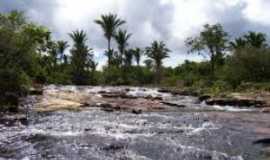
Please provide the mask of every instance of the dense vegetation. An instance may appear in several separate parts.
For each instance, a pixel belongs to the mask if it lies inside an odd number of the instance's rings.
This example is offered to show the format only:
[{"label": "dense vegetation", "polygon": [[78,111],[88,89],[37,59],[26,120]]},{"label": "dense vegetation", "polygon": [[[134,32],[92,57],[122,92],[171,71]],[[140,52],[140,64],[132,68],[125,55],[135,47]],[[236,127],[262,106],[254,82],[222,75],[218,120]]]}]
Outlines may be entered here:
[{"label": "dense vegetation", "polygon": [[[95,62],[93,55],[93,49],[87,45],[87,35],[85,31],[81,30],[77,30],[69,33],[70,39],[74,42],[71,44],[65,41],[56,41],[52,39],[51,33],[47,28],[28,21],[22,12],[13,11],[6,14],[0,14],[0,103],[5,104],[14,105],[18,104],[17,97],[27,95],[30,87],[40,84],[65,84],[88,85],[155,85],[166,86],[185,87],[208,90],[212,92],[219,92],[227,90],[232,90],[250,87],[263,87],[269,90],[270,70],[270,49],[267,42],[265,33],[249,32],[244,35],[233,40],[230,40],[229,35],[220,24],[210,25],[205,25],[200,34],[196,37],[187,38],[186,44],[189,49],[189,54],[195,53],[207,57],[207,60],[200,62],[184,61],[186,62],[174,68],[168,67],[164,67],[162,61],[169,56],[170,51],[162,41],[155,41],[145,48],[129,48],[129,41],[132,35],[120,27],[127,22],[112,14],[103,15],[94,22],[100,26],[108,43],[108,48],[104,52],[108,62],[101,71],[96,70],[98,62]],[[112,40],[116,42],[118,48],[114,49],[111,45]],[[144,65],[142,65],[142,60],[144,60]]]}]

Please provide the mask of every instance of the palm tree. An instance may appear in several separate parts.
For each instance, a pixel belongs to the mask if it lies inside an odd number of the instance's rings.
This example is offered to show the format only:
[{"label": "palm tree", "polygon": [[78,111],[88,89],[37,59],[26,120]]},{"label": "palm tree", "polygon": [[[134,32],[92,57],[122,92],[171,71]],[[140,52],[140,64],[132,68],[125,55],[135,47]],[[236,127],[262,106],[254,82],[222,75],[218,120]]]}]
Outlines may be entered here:
[{"label": "palm tree", "polygon": [[[124,25],[125,21],[118,18],[119,17],[115,14],[112,14],[110,13],[106,15],[101,15],[101,19],[95,20],[95,23],[101,26],[102,29],[104,33],[104,35],[108,42],[108,48],[107,52],[110,52],[111,48],[111,40],[115,33],[119,26],[120,27],[123,23]],[[112,57],[108,57],[108,62],[110,62]]]},{"label": "palm tree", "polygon": [[82,47],[83,45],[84,47],[87,40],[87,36],[86,33],[82,30],[75,30],[77,31],[73,31],[72,33],[69,33],[69,35],[72,39],[74,43],[74,46],[72,47],[78,48]]},{"label": "palm tree", "polygon": [[67,57],[64,53],[65,51],[69,46],[67,41],[59,41],[58,40],[57,45],[59,56],[60,61],[63,62],[63,60],[65,65],[67,62]]},{"label": "palm tree", "polygon": [[159,85],[161,78],[162,62],[162,60],[169,57],[168,52],[170,52],[170,50],[166,47],[165,43],[161,41],[162,42],[154,41],[151,45],[150,47],[146,47],[146,56],[147,56],[154,61],[155,65],[156,77],[156,81]]},{"label": "palm tree", "polygon": [[125,53],[124,57],[125,55],[124,59],[124,63],[126,67],[130,67],[132,64],[133,57],[134,53],[133,55],[133,50],[131,49],[127,51],[125,51]]},{"label": "palm tree", "polygon": [[153,60],[149,59],[145,59],[147,60],[144,60],[144,63],[147,69],[151,70],[151,69],[153,66]]},{"label": "palm tree", "polygon": [[119,29],[117,33],[114,36],[115,39],[118,45],[118,50],[120,54],[120,61],[122,65],[123,61],[123,56],[127,56],[128,55],[125,55],[130,53],[126,53],[126,48],[128,45],[128,41],[131,36],[131,34],[128,34],[126,30],[123,30]]},{"label": "palm tree", "polygon": [[247,33],[249,34],[244,35],[244,37],[248,44],[256,48],[262,48],[267,46],[266,39],[266,35],[262,33],[259,33],[250,31],[250,32]]},{"label": "palm tree", "polygon": [[247,44],[246,40],[240,37],[241,38],[237,38],[232,42],[230,42],[230,44],[231,48],[235,50],[238,49],[245,47]]},{"label": "palm tree", "polygon": [[140,66],[141,54],[141,49],[139,48],[135,48],[137,49],[133,49],[133,53],[137,66]]},{"label": "palm tree", "polygon": [[73,79],[72,77],[73,83],[74,83],[78,85],[84,85],[89,83],[89,79],[90,79],[89,75],[93,65],[93,58],[92,49],[90,48],[86,45],[87,37],[86,33],[82,30],[76,30],[78,31],[74,31],[68,35],[73,39],[74,44],[71,50],[71,61],[72,71]]}]

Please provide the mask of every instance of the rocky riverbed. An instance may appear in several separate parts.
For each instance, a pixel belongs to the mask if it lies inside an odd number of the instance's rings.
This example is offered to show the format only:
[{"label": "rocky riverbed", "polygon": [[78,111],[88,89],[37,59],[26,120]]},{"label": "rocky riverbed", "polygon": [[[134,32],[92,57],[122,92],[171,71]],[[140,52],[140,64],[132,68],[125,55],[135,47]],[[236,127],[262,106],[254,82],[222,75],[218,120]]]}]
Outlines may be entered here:
[{"label": "rocky riverbed", "polygon": [[22,105],[25,115],[17,115],[17,119],[2,116],[0,123],[0,159],[34,160],[39,159],[102,160],[137,160],[141,159],[150,160],[269,160],[270,148],[270,114],[262,113],[260,108],[253,106],[243,106],[239,107],[231,106],[209,105],[198,98],[184,94],[178,94],[167,92],[162,92],[157,88],[119,87],[92,87],[58,86],[51,85],[44,88],[43,95],[28,97]]}]

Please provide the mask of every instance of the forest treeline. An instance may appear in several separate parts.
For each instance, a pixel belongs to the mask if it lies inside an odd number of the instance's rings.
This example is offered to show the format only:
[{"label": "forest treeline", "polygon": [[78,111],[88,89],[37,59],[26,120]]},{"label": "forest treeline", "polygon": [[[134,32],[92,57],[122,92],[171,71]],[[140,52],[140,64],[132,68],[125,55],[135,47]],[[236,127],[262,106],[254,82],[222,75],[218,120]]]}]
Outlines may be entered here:
[{"label": "forest treeline", "polygon": [[[251,31],[235,39],[231,39],[229,35],[220,24],[205,25],[200,33],[194,37],[187,38],[186,45],[189,51],[187,54],[197,54],[206,57],[205,61],[199,62],[186,61],[175,68],[163,66],[163,60],[169,57],[170,50],[163,41],[154,41],[145,48],[130,48],[129,41],[133,34],[122,28],[123,24],[128,23],[114,14],[105,14],[98,18],[94,23],[101,28],[107,41],[108,48],[104,52],[107,59],[107,63],[101,70],[97,70],[98,63],[94,59],[93,50],[87,43],[88,37],[86,32],[79,29],[68,34],[73,43],[69,45],[67,41],[57,41],[52,38],[52,33],[45,27],[29,21],[22,12],[12,11],[11,13],[0,13],[0,99],[1,103],[18,103],[10,101],[13,97],[26,95],[31,86],[39,84],[60,84],[67,85],[71,84],[80,85],[153,85],[182,87],[205,88],[210,89],[214,92],[219,92],[223,90],[234,90],[243,87],[250,87],[249,85],[263,86],[269,89],[270,71],[270,50],[265,34]],[[111,44],[113,40],[118,46],[114,49]]]}]

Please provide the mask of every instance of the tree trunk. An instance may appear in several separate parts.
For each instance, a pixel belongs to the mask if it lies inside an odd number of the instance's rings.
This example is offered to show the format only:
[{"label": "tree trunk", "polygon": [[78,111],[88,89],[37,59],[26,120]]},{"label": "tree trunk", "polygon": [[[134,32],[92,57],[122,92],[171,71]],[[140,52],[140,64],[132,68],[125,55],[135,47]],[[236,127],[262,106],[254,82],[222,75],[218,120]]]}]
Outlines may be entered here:
[{"label": "tree trunk", "polygon": [[215,58],[213,54],[212,54],[211,58],[210,62],[211,60],[210,64],[211,62],[211,78],[213,79],[214,78],[215,70]]},{"label": "tree trunk", "polygon": [[156,84],[160,84],[161,78],[161,66],[159,65],[157,65],[156,72]]},{"label": "tree trunk", "polygon": [[211,79],[215,78],[214,77],[215,67],[215,55],[214,51],[212,47],[210,47],[210,51],[211,57],[210,56],[211,70]]},{"label": "tree trunk", "polygon": [[107,50],[108,54],[108,66],[112,65],[111,64],[112,58],[110,53],[111,51],[111,38],[108,38],[108,52]]}]

